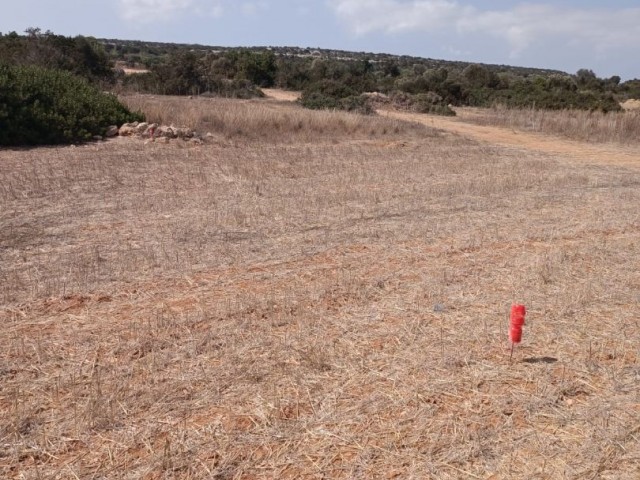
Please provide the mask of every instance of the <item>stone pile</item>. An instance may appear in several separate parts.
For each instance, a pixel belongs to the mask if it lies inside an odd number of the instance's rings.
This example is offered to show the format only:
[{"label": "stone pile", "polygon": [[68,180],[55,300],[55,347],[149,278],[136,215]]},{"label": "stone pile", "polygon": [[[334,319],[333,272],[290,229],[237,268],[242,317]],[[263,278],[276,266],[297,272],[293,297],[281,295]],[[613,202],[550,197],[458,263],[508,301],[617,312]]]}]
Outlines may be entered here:
[{"label": "stone pile", "polygon": [[132,136],[153,140],[157,139],[161,139],[168,142],[172,139],[181,139],[187,141],[191,141],[195,143],[203,143],[203,138],[197,132],[189,128],[163,125],[159,125],[155,123],[139,122],[125,123],[121,127],[113,126],[109,126],[105,135],[108,138],[119,136],[125,137]]}]

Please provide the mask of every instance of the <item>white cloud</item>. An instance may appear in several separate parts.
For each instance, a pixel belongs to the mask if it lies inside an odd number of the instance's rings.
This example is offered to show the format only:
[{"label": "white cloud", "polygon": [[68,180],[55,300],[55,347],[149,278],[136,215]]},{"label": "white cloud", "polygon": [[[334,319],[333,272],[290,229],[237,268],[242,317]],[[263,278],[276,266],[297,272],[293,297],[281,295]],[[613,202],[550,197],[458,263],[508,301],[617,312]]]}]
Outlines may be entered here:
[{"label": "white cloud", "polygon": [[121,17],[128,22],[137,23],[151,23],[159,21],[168,21],[177,15],[182,13],[189,12],[199,16],[209,16],[218,17],[223,14],[224,8],[221,2],[216,0],[119,0],[119,8]]},{"label": "white cloud", "polygon": [[267,10],[268,6],[267,1],[255,1],[253,2],[246,2],[242,4],[241,8],[242,12],[246,15],[254,15],[266,10]]},{"label": "white cloud", "polygon": [[118,0],[120,15],[126,21],[133,23],[143,23],[147,24],[160,21],[168,22],[180,15],[187,13],[200,17],[212,17],[217,18],[229,11],[235,11],[249,16],[258,14],[269,9],[269,3],[265,0],[248,1],[241,3],[230,0]]},{"label": "white cloud", "polygon": [[507,41],[513,57],[530,48],[539,40],[552,38],[566,44],[579,43],[598,53],[640,44],[640,8],[615,9],[565,8],[549,4],[524,4],[503,10],[484,10],[455,1],[446,0],[329,0],[329,4],[338,18],[343,21],[357,36],[379,31],[389,34],[415,31],[436,32],[451,31],[461,35],[475,33],[492,36]]},{"label": "white cloud", "polygon": [[335,0],[329,2],[339,18],[347,23],[356,33],[360,35],[379,30],[389,33],[414,30],[432,30],[452,24],[455,20],[465,9],[454,2],[441,0],[402,2],[395,0]]},{"label": "white cloud", "polygon": [[120,14],[125,20],[145,23],[160,20],[165,20],[169,18],[176,12],[189,8],[193,2],[190,0],[120,0]]}]

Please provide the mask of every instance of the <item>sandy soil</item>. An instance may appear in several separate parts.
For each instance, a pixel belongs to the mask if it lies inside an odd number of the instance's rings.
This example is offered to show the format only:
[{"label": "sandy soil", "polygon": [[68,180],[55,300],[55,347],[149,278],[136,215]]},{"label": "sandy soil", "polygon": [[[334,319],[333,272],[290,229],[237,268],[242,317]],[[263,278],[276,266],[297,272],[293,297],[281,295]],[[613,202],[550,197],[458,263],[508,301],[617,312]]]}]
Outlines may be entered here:
[{"label": "sandy soil", "polygon": [[286,91],[277,89],[262,89],[265,94],[269,97],[281,101],[296,101],[300,96],[299,92]]},{"label": "sandy soil", "polygon": [[622,102],[622,107],[626,110],[639,110],[640,108],[640,100],[636,99],[630,99],[623,103]]}]

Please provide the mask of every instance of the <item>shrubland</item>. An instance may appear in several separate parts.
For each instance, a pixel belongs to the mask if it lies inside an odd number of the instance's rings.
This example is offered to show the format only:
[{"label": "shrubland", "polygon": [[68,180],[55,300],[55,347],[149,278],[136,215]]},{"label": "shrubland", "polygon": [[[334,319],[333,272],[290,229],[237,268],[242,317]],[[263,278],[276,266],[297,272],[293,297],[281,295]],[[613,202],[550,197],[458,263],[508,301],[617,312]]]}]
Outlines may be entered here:
[{"label": "shrubland", "polygon": [[[124,79],[124,87],[143,93],[198,94],[211,91],[220,96],[247,98],[246,88],[232,82],[247,82],[257,88],[272,87],[302,91],[301,103],[308,108],[324,108],[368,112],[372,107],[362,93],[404,94],[403,103],[412,103],[416,111],[451,114],[448,105],[485,107],[499,104],[517,108],[566,109],[609,112],[620,110],[619,100],[640,96],[637,80],[621,83],[620,77],[598,78],[591,70],[583,69],[572,75],[563,72],[491,65],[438,61],[408,57],[341,52],[282,49],[227,49],[220,47],[187,46],[155,47],[149,43],[135,46],[142,64],[152,70],[144,77]],[[123,45],[110,43],[112,58],[127,59]],[[145,52],[157,54],[152,62],[144,63]],[[233,88],[219,88],[223,80]],[[243,93],[233,93],[237,88]]]},{"label": "shrubland", "polygon": [[[499,105],[510,108],[552,110],[576,110],[607,113],[621,110],[620,101],[640,97],[639,80],[621,81],[620,77],[600,78],[591,70],[582,69],[572,75],[557,71],[445,61],[402,56],[288,48],[226,48],[95,39],[84,37],[67,38],[31,28],[24,37],[13,33],[0,36],[0,62],[12,65],[32,64],[41,67],[68,71],[101,85],[108,85],[120,93],[148,93],[166,95],[183,95],[249,99],[263,95],[261,88],[274,87],[301,91],[300,102],[305,108],[339,110],[370,114],[379,105],[369,93],[376,92],[390,98],[393,106],[416,112],[453,115],[452,106],[489,107]],[[143,66],[149,71],[129,76],[112,68],[115,60],[133,66]]]},{"label": "shrubland", "polygon": [[61,70],[51,70],[33,66],[0,66],[0,124],[4,125],[0,130],[0,145],[35,145],[68,143],[88,140],[97,135],[103,135],[110,125],[120,125],[126,122],[144,119],[140,113],[133,113],[121,104],[115,96],[102,92],[82,78]]}]

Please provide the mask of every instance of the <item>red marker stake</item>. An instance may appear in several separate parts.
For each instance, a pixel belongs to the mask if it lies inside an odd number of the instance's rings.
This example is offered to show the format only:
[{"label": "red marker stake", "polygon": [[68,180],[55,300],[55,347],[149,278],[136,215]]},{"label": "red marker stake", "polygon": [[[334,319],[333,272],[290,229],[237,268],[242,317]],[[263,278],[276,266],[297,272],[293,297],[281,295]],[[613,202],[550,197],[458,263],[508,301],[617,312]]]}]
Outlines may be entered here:
[{"label": "red marker stake", "polygon": [[511,308],[510,322],[509,337],[511,342],[511,346],[510,361],[512,360],[515,344],[520,343],[522,339],[522,329],[525,323],[525,319],[526,309],[524,305],[518,304],[513,304]]}]

